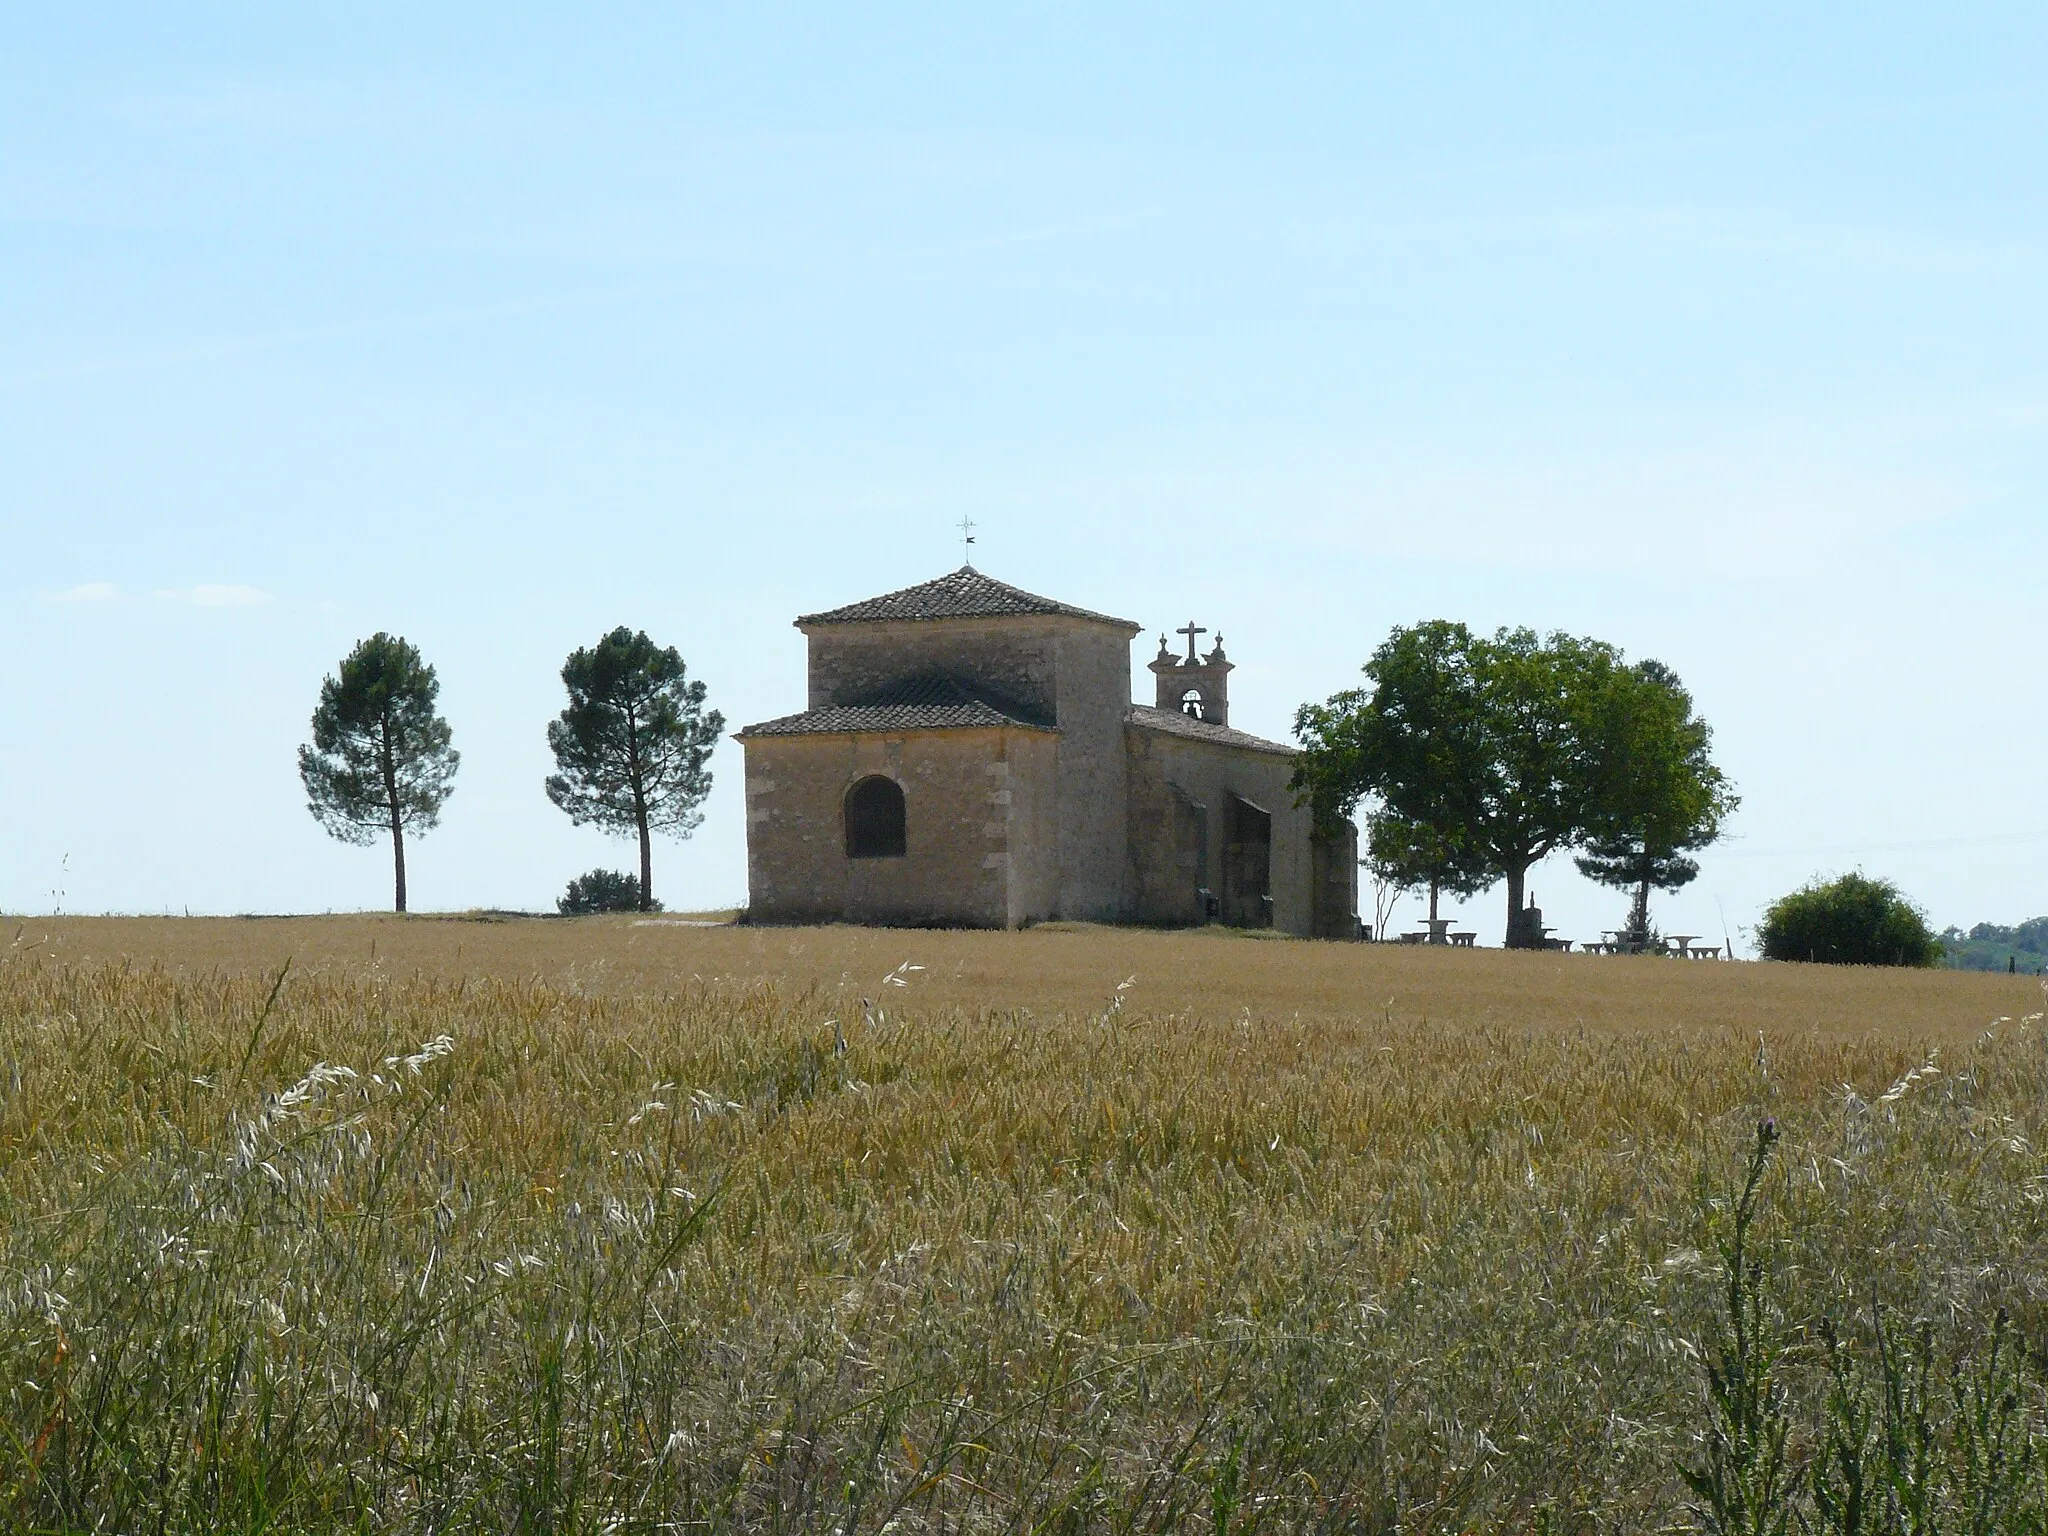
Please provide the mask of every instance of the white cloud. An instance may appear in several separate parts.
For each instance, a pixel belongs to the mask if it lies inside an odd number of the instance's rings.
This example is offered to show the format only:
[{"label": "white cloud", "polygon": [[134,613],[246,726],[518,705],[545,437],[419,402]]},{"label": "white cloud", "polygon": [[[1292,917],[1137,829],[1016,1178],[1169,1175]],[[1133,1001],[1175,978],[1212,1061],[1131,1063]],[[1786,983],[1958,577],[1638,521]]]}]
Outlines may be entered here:
[{"label": "white cloud", "polygon": [[244,585],[226,584],[203,584],[188,588],[163,590],[158,593],[160,597],[208,608],[236,608],[257,606],[271,601],[271,595],[258,589]]},{"label": "white cloud", "polygon": [[73,603],[111,602],[119,596],[114,584],[107,582],[88,582],[52,596],[53,601]]}]

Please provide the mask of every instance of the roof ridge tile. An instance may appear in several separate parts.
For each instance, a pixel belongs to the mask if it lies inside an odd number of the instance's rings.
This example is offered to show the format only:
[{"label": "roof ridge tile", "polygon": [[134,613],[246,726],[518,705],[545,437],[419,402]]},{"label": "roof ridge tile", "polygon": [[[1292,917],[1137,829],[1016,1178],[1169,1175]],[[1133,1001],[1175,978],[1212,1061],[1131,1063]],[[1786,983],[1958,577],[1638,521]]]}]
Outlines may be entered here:
[{"label": "roof ridge tile", "polygon": [[1125,628],[1136,634],[1137,624],[1030,593],[988,576],[968,564],[957,570],[928,582],[825,611],[803,615],[794,622],[799,626],[898,620],[916,621],[964,617],[1062,616]]}]

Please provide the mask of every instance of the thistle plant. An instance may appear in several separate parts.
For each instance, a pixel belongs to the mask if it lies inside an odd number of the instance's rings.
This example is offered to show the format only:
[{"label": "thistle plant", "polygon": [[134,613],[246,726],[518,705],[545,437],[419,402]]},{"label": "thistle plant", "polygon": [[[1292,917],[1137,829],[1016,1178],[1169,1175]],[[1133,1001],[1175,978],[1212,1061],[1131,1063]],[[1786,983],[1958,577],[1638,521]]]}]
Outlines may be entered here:
[{"label": "thistle plant", "polygon": [[1815,1529],[1830,1536],[1862,1536],[1879,1528],[1875,1512],[1885,1494],[1877,1472],[1879,1422],[1858,1368],[1832,1317],[1823,1317],[1820,1326],[1829,1372],[1824,1424],[1812,1477]]},{"label": "thistle plant", "polygon": [[1707,1367],[1710,1413],[1704,1466],[1683,1468],[1683,1480],[1695,1497],[1697,1512],[1716,1536],[1786,1536],[1800,1479],[1787,1463],[1787,1443],[1790,1427],[1785,1385],[1781,1379],[1781,1355],[1768,1310],[1764,1264],[1752,1254],[1751,1239],[1761,1184],[1779,1133],[1775,1119],[1765,1119],[1757,1127],[1729,1237],[1719,1245],[1725,1283],[1725,1315]]}]

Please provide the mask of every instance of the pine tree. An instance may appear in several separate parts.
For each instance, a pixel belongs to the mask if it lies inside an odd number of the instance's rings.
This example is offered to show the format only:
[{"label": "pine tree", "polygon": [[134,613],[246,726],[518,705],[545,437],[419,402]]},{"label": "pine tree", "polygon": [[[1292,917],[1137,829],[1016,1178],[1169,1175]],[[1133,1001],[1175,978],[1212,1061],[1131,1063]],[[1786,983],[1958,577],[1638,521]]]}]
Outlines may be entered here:
[{"label": "pine tree", "polygon": [[1651,889],[1677,890],[1696,878],[1700,867],[1688,854],[1711,844],[1738,802],[1710,757],[1711,729],[1694,715],[1691,697],[1670,668],[1649,659],[1615,673],[1598,712],[1602,721],[1599,798],[1602,824],[1589,837],[1575,863],[1591,880],[1632,892],[1625,933],[1630,942],[1644,945],[1650,937],[1648,908]]},{"label": "pine tree", "polygon": [[420,832],[435,826],[460,761],[448,723],[436,711],[439,684],[434,669],[425,664],[418,649],[403,639],[381,632],[361,642],[323,684],[312,722],[313,743],[299,747],[298,762],[311,813],[337,840],[366,847],[388,831],[393,849],[396,912],[407,911],[405,830]]},{"label": "pine tree", "polygon": [[684,838],[702,822],[699,806],[713,786],[706,762],[725,724],[720,712],[704,709],[705,684],[687,679],[683,660],[675,647],[659,648],[646,634],[619,627],[591,648],[571,653],[561,672],[570,704],[547,728],[558,771],[546,780],[547,796],[577,824],[592,823],[615,833],[637,835],[640,850],[639,897],[641,911],[652,909],[651,835],[656,829]]}]

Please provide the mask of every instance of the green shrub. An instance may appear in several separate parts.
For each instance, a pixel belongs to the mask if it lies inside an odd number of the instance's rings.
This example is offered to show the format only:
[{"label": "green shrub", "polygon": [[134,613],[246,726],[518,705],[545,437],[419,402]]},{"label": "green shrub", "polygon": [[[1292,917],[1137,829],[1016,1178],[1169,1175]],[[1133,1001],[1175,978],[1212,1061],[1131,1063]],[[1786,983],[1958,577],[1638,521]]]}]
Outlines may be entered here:
[{"label": "green shrub", "polygon": [[658,900],[642,908],[640,882],[636,875],[603,869],[595,869],[569,882],[565,895],[556,902],[561,915],[581,915],[663,909]]},{"label": "green shrub", "polygon": [[1759,947],[1765,959],[1823,963],[1926,967],[1936,964],[1944,951],[1922,915],[1892,883],[1853,873],[1829,882],[1815,881],[1771,904],[1759,931]]}]

